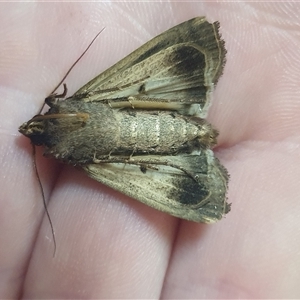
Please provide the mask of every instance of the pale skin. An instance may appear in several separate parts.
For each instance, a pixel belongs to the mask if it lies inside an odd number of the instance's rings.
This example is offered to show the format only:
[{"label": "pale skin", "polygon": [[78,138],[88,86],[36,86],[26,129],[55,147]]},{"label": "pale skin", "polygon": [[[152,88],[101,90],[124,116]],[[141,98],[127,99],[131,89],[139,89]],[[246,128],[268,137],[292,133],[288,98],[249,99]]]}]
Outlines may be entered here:
[{"label": "pale skin", "polygon": [[[104,4],[1,3],[0,15],[1,148],[0,234],[0,298],[49,298],[114,299],[121,298],[146,299],[277,298],[300,298],[299,218],[300,204],[299,188],[300,176],[299,134],[300,122],[299,35],[298,4],[275,3],[271,4],[229,3],[178,3]],[[37,162],[56,236],[57,248],[53,259],[54,243],[42,203],[41,193],[32,167],[30,141],[19,134],[16,128],[37,113],[42,103],[97,32],[106,27],[96,42],[66,80],[70,95],[96,75],[151,38],[174,25],[193,17],[206,15],[209,21],[219,20],[228,53],[224,73],[215,92],[208,119],[221,132],[215,153],[231,173],[228,198],[233,210],[219,223],[212,225],[199,224],[180,220],[157,211],[100,184],[74,168],[43,157],[40,149],[37,153]]]}]

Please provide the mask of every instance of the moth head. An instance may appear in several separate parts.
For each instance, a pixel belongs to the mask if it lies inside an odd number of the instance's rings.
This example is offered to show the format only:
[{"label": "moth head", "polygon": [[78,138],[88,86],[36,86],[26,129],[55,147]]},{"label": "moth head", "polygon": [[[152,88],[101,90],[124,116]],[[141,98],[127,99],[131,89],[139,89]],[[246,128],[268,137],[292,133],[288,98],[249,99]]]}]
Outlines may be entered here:
[{"label": "moth head", "polygon": [[23,123],[19,128],[19,132],[30,139],[33,144],[38,146],[41,145],[45,144],[46,137],[44,120],[40,118],[42,116],[38,115],[37,115],[27,122]]}]

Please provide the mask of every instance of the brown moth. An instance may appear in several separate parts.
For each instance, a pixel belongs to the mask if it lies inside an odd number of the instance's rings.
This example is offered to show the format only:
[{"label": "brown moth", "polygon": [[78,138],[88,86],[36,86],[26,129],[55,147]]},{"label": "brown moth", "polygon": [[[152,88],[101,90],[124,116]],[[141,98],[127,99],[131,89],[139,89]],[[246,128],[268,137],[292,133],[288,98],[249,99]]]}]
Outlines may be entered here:
[{"label": "brown moth", "polygon": [[51,108],[43,115],[38,115],[20,126],[19,131],[30,139],[33,145],[44,146],[46,156],[56,158],[63,162],[81,167],[90,177],[111,187],[150,206],[180,218],[197,222],[214,223],[230,211],[230,205],[225,201],[229,176],[226,170],[214,155],[211,149],[217,142],[218,133],[204,118],[210,103],[210,95],[223,70],[226,51],[219,33],[219,22],[210,23],[203,17],[198,17],[175,26],[154,38],[86,84],[72,96],[62,100],[57,99],[62,95],[51,94],[44,102]]}]

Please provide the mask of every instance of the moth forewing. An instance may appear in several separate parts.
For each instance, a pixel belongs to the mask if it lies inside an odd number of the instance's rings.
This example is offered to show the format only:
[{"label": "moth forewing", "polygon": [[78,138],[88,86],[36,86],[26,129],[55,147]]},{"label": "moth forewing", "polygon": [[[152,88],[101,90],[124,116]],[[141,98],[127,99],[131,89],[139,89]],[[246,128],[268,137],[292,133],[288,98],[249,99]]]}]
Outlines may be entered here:
[{"label": "moth forewing", "polygon": [[162,102],[164,109],[177,110],[184,114],[194,115],[196,112],[201,118],[205,116],[210,103],[210,93],[222,72],[225,62],[226,51],[218,30],[219,23],[208,23],[204,17],[198,17],[180,24],[157,36],[93,79],[77,91],[72,97],[86,101],[98,101],[109,102],[112,107],[117,106],[128,106],[128,97],[134,98],[134,108],[153,108],[153,101],[159,109]]},{"label": "moth forewing", "polygon": [[61,101],[54,95],[50,95],[46,101],[50,108],[46,114],[36,116],[19,127],[19,131],[31,139],[32,144],[45,146],[45,155],[54,157],[64,162],[78,166],[85,170],[89,176],[121,192],[155,208],[181,218],[198,222],[214,223],[231,209],[226,200],[228,173],[215,157],[210,149],[215,145],[218,132],[203,118],[209,105],[211,91],[222,72],[225,61],[225,52],[224,43],[218,31],[219,23],[209,23],[203,16],[189,20],[170,29],[150,41],[92,80],[76,92],[73,96]]}]

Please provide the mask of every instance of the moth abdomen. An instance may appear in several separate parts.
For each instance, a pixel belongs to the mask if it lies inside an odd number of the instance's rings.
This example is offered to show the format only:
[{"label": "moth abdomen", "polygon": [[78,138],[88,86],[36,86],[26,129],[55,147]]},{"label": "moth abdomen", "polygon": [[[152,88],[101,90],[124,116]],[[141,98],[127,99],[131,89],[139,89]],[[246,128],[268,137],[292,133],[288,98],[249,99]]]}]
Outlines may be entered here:
[{"label": "moth abdomen", "polygon": [[[121,111],[118,116],[120,129],[120,141],[118,148],[131,151],[134,145],[134,152],[138,154],[146,153],[149,154],[166,154],[189,153],[196,149],[203,148],[208,148],[216,143],[217,132],[205,120],[200,119],[196,122],[188,117],[177,114],[172,111],[152,111],[129,109]],[[135,113],[131,113],[133,110]]]}]

